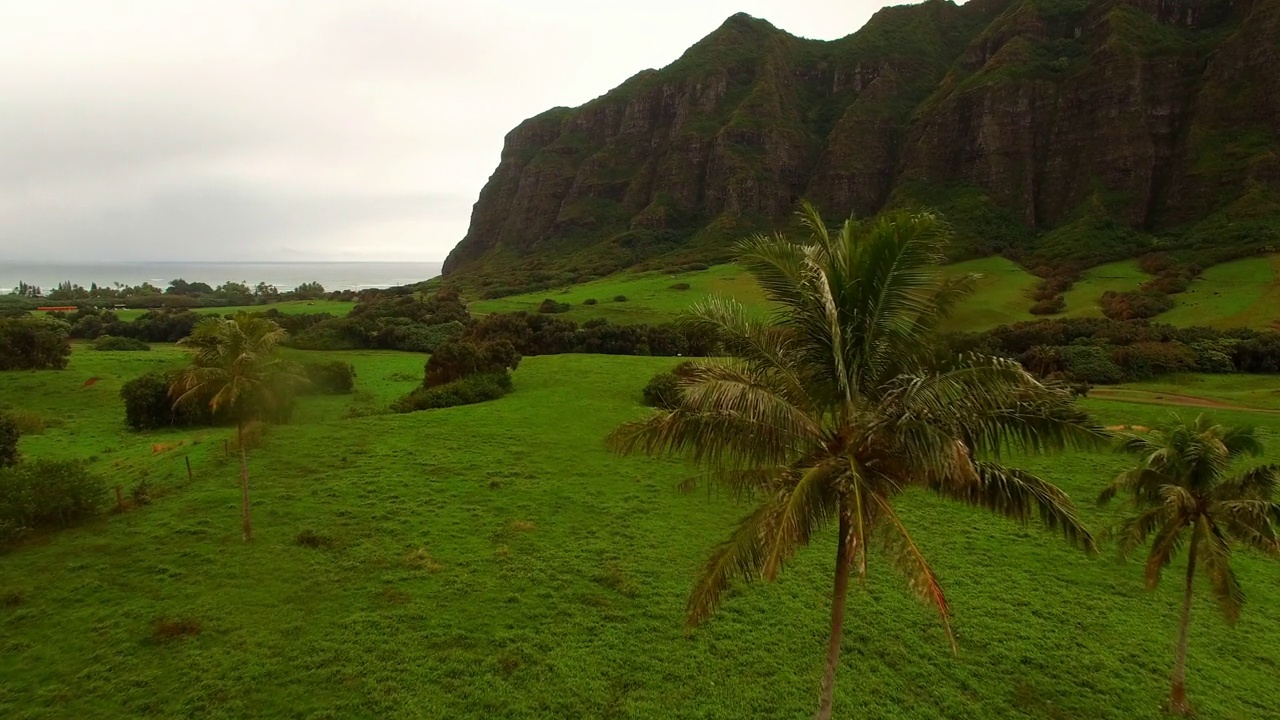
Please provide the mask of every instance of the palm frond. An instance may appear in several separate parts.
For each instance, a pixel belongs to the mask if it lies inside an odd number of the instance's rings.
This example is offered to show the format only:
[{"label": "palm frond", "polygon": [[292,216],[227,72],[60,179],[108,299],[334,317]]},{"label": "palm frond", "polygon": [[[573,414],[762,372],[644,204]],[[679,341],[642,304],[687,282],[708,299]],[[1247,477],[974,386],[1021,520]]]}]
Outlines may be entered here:
[{"label": "palm frond", "polygon": [[[1186,517],[1170,508],[1171,515],[1170,521],[1158,530],[1150,548],[1144,568],[1144,579],[1148,589],[1154,589],[1159,583],[1164,568],[1168,566],[1181,548],[1187,526]],[[1193,535],[1192,542],[1196,541]]]},{"label": "palm frond", "polygon": [[743,520],[728,540],[715,548],[700,572],[686,605],[687,620],[689,624],[696,625],[706,620],[719,607],[723,595],[736,579],[750,581],[760,576],[760,571],[768,556],[769,548],[766,538],[771,535],[779,510],[775,501],[763,505]]},{"label": "palm frond", "polygon": [[1172,522],[1176,511],[1168,505],[1161,504],[1146,509],[1121,521],[1117,527],[1108,534],[1117,539],[1117,550],[1122,558],[1128,558],[1139,548],[1143,546],[1152,534],[1162,530]]},{"label": "palm frond", "polygon": [[790,558],[798,548],[808,545],[813,535],[835,516],[839,509],[839,495],[835,487],[836,480],[844,468],[838,460],[833,459],[809,468],[792,476],[794,481],[780,494],[779,501],[780,510],[769,555],[762,569],[763,576],[770,581],[775,579],[784,562]]},{"label": "palm frond", "polygon": [[1240,500],[1270,500],[1280,484],[1280,465],[1263,465],[1248,470],[1232,478],[1219,483],[1213,490],[1212,495],[1215,499],[1223,501]]},{"label": "palm frond", "polygon": [[1263,500],[1246,499],[1240,500],[1221,501],[1214,504],[1211,513],[1222,530],[1232,539],[1267,555],[1280,556],[1280,503]]},{"label": "palm frond", "polygon": [[1231,549],[1227,538],[1208,516],[1203,516],[1199,519],[1203,529],[1200,550],[1201,562],[1210,579],[1213,590],[1221,612],[1229,624],[1237,621],[1245,601],[1245,597],[1237,578],[1231,566]]},{"label": "palm frond", "polygon": [[1035,516],[1047,529],[1060,531],[1064,539],[1071,545],[1092,554],[1098,552],[1093,536],[1077,517],[1075,508],[1068,495],[1056,486],[1030,473],[991,462],[974,462],[976,482],[968,479],[938,478],[928,484],[928,488],[944,497],[988,510],[1026,524]]},{"label": "palm frond", "polygon": [[950,609],[940,584],[933,570],[888,501],[875,493],[870,499],[878,508],[877,515],[887,521],[880,524],[878,536],[891,563],[906,579],[913,592],[936,608],[954,653],[959,651],[950,622]]}]

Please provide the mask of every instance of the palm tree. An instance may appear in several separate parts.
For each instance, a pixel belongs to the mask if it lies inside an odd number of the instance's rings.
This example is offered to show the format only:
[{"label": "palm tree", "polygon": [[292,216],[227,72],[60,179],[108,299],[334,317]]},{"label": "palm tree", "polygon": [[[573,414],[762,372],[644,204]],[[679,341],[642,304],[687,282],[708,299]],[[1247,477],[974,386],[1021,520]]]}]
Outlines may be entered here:
[{"label": "palm tree", "polygon": [[240,457],[243,536],[247,542],[252,536],[246,450],[244,442],[244,424],[283,408],[293,387],[306,381],[299,374],[296,364],[280,359],[275,352],[286,334],[277,324],[267,319],[240,312],[230,318],[206,317],[197,322],[189,336],[178,342],[192,353],[192,364],[178,375],[170,390],[175,405],[206,397],[211,413],[227,414],[235,419]]},{"label": "palm tree", "polygon": [[1258,456],[1263,449],[1252,427],[1215,425],[1203,414],[1190,422],[1174,414],[1166,425],[1149,436],[1130,434],[1123,437],[1119,449],[1139,457],[1139,464],[1118,476],[1099,496],[1103,504],[1122,491],[1132,496],[1133,512],[1115,530],[1121,555],[1128,558],[1152,537],[1144,572],[1147,588],[1154,589],[1180,549],[1187,546],[1185,585],[1171,683],[1170,710],[1180,715],[1191,712],[1186,693],[1186,654],[1194,581],[1198,568],[1208,574],[1213,593],[1227,622],[1235,623],[1245,600],[1231,564],[1232,542],[1280,557],[1280,542],[1275,525],[1280,522],[1280,505],[1271,500],[1280,477],[1280,465],[1259,466],[1233,476],[1231,467],[1245,455]]},{"label": "palm tree", "polygon": [[1035,515],[1073,544],[1093,551],[1093,538],[1077,519],[1069,498],[1053,484],[999,462],[1005,450],[1046,451],[1099,444],[1106,433],[1072,404],[1068,391],[1042,385],[1014,361],[974,355],[950,357],[935,340],[940,325],[972,285],[973,277],[946,280],[938,271],[948,233],[933,215],[896,212],[865,222],[849,221],[834,234],[807,203],[799,216],[812,235],[808,243],[794,244],[781,237],[756,236],[740,245],[741,260],[777,307],[770,319],[755,318],[733,300],[711,299],[694,306],[685,322],[723,338],[728,359],[696,361],[682,381],[676,407],[619,427],[610,437],[618,451],[687,454],[707,472],[707,478],[739,497],[755,498],[755,509],[705,563],[687,604],[691,625],[709,617],[734,579],[776,578],[783,564],[830,522],[838,531],[829,644],[817,718],[829,718],[850,574],[864,580],[873,545],[905,576],[911,588],[936,607],[954,649],[948,605],[935,575],[893,504],[907,488],[918,487],[1025,522]]}]

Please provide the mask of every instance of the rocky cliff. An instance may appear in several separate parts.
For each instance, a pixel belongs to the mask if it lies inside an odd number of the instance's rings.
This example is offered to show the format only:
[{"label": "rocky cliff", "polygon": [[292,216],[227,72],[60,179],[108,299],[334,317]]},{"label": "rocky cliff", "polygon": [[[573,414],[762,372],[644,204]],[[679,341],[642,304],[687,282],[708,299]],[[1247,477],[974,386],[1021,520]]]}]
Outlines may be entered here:
[{"label": "rocky cliff", "polygon": [[935,206],[957,227],[957,255],[1004,252],[1030,263],[1066,260],[1087,264],[1161,248],[1233,245],[1244,250],[1280,240],[1280,0],[973,0],[960,7],[946,0],[929,0],[921,5],[884,8],[855,34],[830,42],[797,39],[762,20],[736,14],[670,66],[638,74],[604,96],[576,109],[557,108],[525,121],[507,135],[501,161],[474,207],[470,230],[445,261],[445,275],[468,280],[497,295],[509,288],[558,285],[641,263],[660,266],[726,257],[732,241],[745,232],[784,225],[801,198],[809,198],[833,219],[901,204]]}]

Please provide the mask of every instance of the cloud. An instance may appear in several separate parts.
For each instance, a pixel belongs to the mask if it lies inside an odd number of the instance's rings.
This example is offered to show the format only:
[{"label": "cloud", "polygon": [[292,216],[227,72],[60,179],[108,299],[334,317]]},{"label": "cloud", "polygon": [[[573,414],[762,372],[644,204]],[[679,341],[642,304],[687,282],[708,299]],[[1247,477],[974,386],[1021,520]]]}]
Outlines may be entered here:
[{"label": "cloud", "polygon": [[6,2],[6,21],[0,28],[0,260],[80,259],[85,260],[222,260],[355,259],[440,260],[465,233],[472,202],[497,163],[504,134],[521,120],[552,106],[581,104],[644,68],[664,65],[740,8],[801,34],[834,37],[851,32],[876,6],[839,0],[653,1],[633,6],[575,0],[459,2],[395,0],[222,0],[103,2],[92,0],[47,0],[37,3]]}]

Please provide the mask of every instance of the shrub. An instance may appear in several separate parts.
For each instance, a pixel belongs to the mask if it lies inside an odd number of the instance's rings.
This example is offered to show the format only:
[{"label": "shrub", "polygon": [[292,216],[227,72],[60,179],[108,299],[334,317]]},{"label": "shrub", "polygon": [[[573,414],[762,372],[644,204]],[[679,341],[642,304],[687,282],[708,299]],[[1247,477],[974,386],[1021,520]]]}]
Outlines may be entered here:
[{"label": "shrub", "polygon": [[627,296],[623,295],[618,295],[613,298],[613,302],[621,303],[622,302],[627,302],[628,300]]},{"label": "shrub", "polygon": [[1103,314],[1110,319],[1123,321],[1149,318],[1173,308],[1174,301],[1168,295],[1158,292],[1139,290],[1122,292],[1107,291],[1102,294],[1101,303]]},{"label": "shrub", "polygon": [[20,463],[0,470],[0,522],[7,525],[6,533],[13,536],[27,529],[67,526],[97,514],[108,500],[108,488],[104,479],[88,471],[84,463],[79,461],[58,461],[41,459]]},{"label": "shrub", "polygon": [[592,306],[598,304],[598,301],[594,298],[589,298],[583,301],[583,305]]},{"label": "shrub", "polygon": [[70,355],[69,326],[60,320],[30,316],[0,318],[0,370],[43,369],[65,369]]},{"label": "shrub", "polygon": [[505,340],[479,343],[468,340],[454,339],[441,345],[425,366],[424,388],[444,385],[471,375],[496,374],[516,369],[522,357],[510,342]]},{"label": "shrub", "polygon": [[680,390],[679,386],[680,380],[675,373],[668,371],[655,374],[642,390],[642,396],[645,405],[664,409],[673,409],[677,404]]},{"label": "shrub", "polygon": [[124,403],[126,425],[134,430],[148,430],[174,426],[210,425],[227,420],[222,416],[215,418],[208,407],[208,398],[196,397],[175,406],[169,391],[173,381],[169,374],[153,371],[128,381],[121,387],[120,396]]},{"label": "shrub", "polygon": [[1114,347],[1110,353],[1116,364],[1122,367],[1131,378],[1138,379],[1173,373],[1193,371],[1196,367],[1196,353],[1188,347],[1178,342],[1153,342],[1148,341]]},{"label": "shrub", "polygon": [[1049,315],[1063,312],[1066,308],[1065,299],[1063,295],[1053,295],[1055,296],[1038,301],[1031,307],[1030,312],[1035,315]]},{"label": "shrub", "polygon": [[542,301],[538,308],[538,312],[548,314],[562,313],[571,310],[571,304],[558,302],[549,298]]},{"label": "shrub", "polygon": [[392,404],[391,409],[399,414],[422,410],[444,408],[478,403],[499,398],[511,392],[513,387],[510,375],[504,370],[500,372],[470,375],[442,385],[430,387],[421,386]]},{"label": "shrub", "polygon": [[100,351],[151,351],[150,345],[137,339],[126,337],[119,337],[108,335],[104,335],[99,337],[93,344],[94,349]]},{"label": "shrub", "polygon": [[0,411],[0,468],[8,467],[17,463],[20,457],[18,447],[21,434],[17,424],[9,413]]},{"label": "shrub", "polygon": [[348,394],[353,392],[356,374],[354,366],[346,362],[334,360],[326,362],[304,362],[302,366],[305,375],[309,381],[306,391],[315,394]]},{"label": "shrub", "polygon": [[669,289],[673,290],[682,291],[686,291],[690,289],[690,284],[686,282],[680,282],[682,283],[677,283],[670,286]]},{"label": "shrub", "polygon": [[1054,348],[1062,362],[1066,374],[1074,381],[1091,384],[1113,384],[1122,382],[1126,379],[1124,370],[1114,361],[1105,348],[1087,345],[1072,345]]}]

